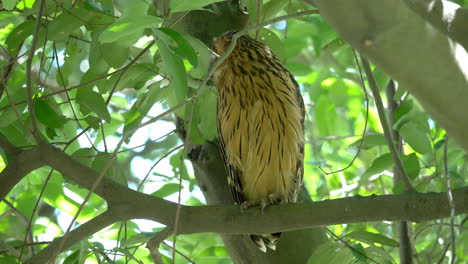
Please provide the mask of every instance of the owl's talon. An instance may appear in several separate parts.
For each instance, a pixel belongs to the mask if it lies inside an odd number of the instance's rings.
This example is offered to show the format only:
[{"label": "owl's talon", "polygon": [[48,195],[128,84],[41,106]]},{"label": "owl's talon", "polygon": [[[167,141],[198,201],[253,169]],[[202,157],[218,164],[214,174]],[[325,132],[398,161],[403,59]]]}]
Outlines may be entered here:
[{"label": "owl's talon", "polygon": [[274,193],[272,193],[268,195],[269,204],[271,205],[276,204],[282,204],[286,203],[286,199],[285,197],[280,195],[281,194]]}]

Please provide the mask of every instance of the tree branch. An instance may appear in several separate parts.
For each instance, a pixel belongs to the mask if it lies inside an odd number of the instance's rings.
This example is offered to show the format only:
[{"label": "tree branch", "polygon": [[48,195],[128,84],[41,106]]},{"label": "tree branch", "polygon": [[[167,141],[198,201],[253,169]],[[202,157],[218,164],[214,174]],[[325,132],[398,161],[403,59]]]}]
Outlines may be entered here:
[{"label": "tree branch", "polygon": [[40,0],[38,13],[32,40],[30,49],[30,53],[26,62],[26,83],[27,97],[28,107],[32,125],[32,129],[33,135],[37,143],[40,143],[44,141],[41,136],[40,133],[35,115],[35,111],[32,98],[33,97],[32,86],[32,64],[34,57],[36,49],[37,42],[39,37],[39,32],[41,27],[42,15],[44,7],[45,0]]},{"label": "tree branch", "polygon": [[466,26],[468,23],[468,10],[459,6],[454,2],[438,0],[437,1],[429,0],[403,0],[411,9],[429,22],[433,26],[447,35],[459,43],[468,51],[468,27]]},{"label": "tree branch", "polygon": [[[241,213],[237,205],[189,206],[182,206],[180,213],[179,234],[187,234],[207,232],[213,232],[229,234],[259,234],[302,229],[326,225],[376,221],[424,221],[442,218],[450,216],[450,209],[448,205],[446,193],[408,193],[399,195],[388,195],[363,197],[359,196],[318,202],[282,205],[268,207],[262,212],[260,208],[252,208]],[[107,200],[111,212],[126,212],[112,218],[116,221],[129,220],[124,218],[153,220],[170,227],[173,225],[177,204],[163,199],[134,191],[104,177],[94,192]],[[44,161],[58,171],[66,178],[75,182],[86,188],[90,188],[99,174],[76,160],[50,145],[40,145]],[[457,215],[468,213],[468,187],[452,190]],[[72,244],[66,242],[64,249]]]},{"label": "tree branch", "polygon": [[374,1],[362,0],[351,0],[347,1],[333,0],[314,0],[323,18],[331,24],[342,37],[400,84],[411,92],[440,126],[446,129],[449,135],[466,150],[468,150],[468,138],[465,133],[468,129],[468,122],[464,107],[468,98],[468,82],[467,78],[468,70],[468,53],[462,46],[415,13],[403,0]]},{"label": "tree branch", "polygon": [[17,155],[20,151],[21,153],[21,149],[20,149],[15,146],[10,142],[4,136],[0,134],[0,148],[3,148],[8,154],[13,155]]},{"label": "tree branch", "polygon": [[0,173],[0,183],[2,183],[0,190],[0,200],[3,200],[8,193],[14,188],[19,181],[29,173],[41,167],[47,165],[40,158],[42,153],[36,148],[30,150],[22,151],[13,156],[5,168]]}]

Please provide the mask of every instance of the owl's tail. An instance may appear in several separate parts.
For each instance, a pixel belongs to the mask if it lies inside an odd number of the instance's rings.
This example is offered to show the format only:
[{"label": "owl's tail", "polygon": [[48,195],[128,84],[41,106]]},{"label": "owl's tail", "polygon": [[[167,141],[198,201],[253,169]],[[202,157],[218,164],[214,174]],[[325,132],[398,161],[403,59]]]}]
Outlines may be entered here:
[{"label": "owl's tail", "polygon": [[267,249],[267,247],[271,249],[272,250],[276,250],[276,244],[277,244],[282,233],[281,232],[277,232],[277,233],[266,234],[258,235],[250,235],[250,237],[258,248],[262,251],[266,253]]}]

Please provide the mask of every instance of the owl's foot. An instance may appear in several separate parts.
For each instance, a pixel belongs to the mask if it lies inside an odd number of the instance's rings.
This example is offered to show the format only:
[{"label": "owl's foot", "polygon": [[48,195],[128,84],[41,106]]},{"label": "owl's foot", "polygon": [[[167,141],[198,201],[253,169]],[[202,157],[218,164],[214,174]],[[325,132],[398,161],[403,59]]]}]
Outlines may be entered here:
[{"label": "owl's foot", "polygon": [[241,203],[240,208],[242,215],[244,211],[244,210],[252,207],[260,205],[261,204],[257,201],[243,201],[245,202]]}]

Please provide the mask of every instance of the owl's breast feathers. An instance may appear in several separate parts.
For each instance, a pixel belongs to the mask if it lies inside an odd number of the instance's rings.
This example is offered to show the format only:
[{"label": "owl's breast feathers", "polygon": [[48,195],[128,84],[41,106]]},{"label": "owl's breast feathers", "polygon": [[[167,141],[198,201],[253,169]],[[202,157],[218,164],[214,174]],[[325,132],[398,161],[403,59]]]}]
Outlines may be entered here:
[{"label": "owl's breast feathers", "polygon": [[[278,203],[294,202],[302,179],[304,131],[303,133],[304,107],[298,86],[292,75],[283,66],[267,46],[246,36],[241,36],[237,41],[236,46],[229,56],[217,69],[214,74],[215,83],[218,89],[218,128],[223,155],[230,174],[229,183],[234,186],[235,197],[237,204],[245,201],[262,202],[268,200],[270,195],[274,194],[278,199]],[[219,38],[215,43],[215,50],[221,54],[227,49],[232,35],[227,34]]]}]

